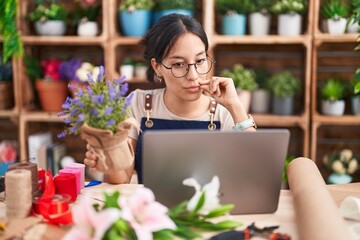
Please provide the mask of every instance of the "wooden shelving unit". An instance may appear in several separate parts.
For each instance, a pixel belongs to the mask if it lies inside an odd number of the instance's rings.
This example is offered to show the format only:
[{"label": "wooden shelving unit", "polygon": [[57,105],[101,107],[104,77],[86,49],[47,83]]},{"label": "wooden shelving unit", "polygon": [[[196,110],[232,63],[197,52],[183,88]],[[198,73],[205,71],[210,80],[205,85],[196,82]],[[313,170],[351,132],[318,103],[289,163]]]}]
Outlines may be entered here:
[{"label": "wooden shelving unit", "polygon": [[[348,114],[342,117],[329,117],[319,114],[317,98],[317,86],[319,78],[327,74],[318,74],[319,57],[322,53],[322,46],[329,44],[336,44],[338,50],[347,45],[356,43],[357,34],[345,34],[341,36],[332,36],[321,32],[319,26],[320,17],[319,12],[321,0],[309,1],[309,8],[304,20],[303,35],[292,37],[277,36],[273,28],[270,36],[256,37],[248,35],[236,37],[232,36],[224,36],[217,32],[219,22],[215,7],[215,0],[199,0],[198,5],[199,12],[195,16],[201,22],[208,35],[210,46],[209,53],[217,61],[213,74],[219,74],[222,69],[226,67],[230,68],[236,63],[241,63],[250,67],[261,66],[275,71],[284,68],[290,69],[298,75],[302,82],[302,91],[296,100],[297,109],[294,115],[288,116],[280,116],[269,114],[252,114],[260,127],[271,128],[289,128],[292,133],[292,143],[288,150],[296,155],[310,157],[315,161],[320,161],[317,151],[319,137],[318,130],[324,126],[333,126],[358,127],[360,123],[360,118]],[[26,49],[35,50],[41,54],[42,49],[54,51],[58,48],[62,50],[85,48],[93,49],[98,58],[102,58],[107,70],[107,79],[119,78],[119,66],[125,57],[142,59],[142,48],[138,44],[140,38],[123,36],[119,27],[118,10],[121,0],[102,0],[101,34],[96,37],[84,38],[73,35],[67,35],[60,37],[47,37],[35,35],[31,26],[24,16],[35,6],[32,0],[19,1],[19,13],[18,24],[21,31],[21,38]],[[30,132],[34,132],[33,125],[39,124],[38,128],[61,124],[61,120],[53,113],[44,112],[29,105],[28,98],[28,91],[31,87],[25,73],[22,63],[22,59],[13,59],[14,73],[14,89],[15,107],[10,110],[0,111],[0,118],[10,119],[18,124],[18,137],[20,149],[20,159],[27,159],[27,138]],[[138,79],[131,82],[130,89],[160,87]],[[64,0],[64,4],[74,4],[69,0]],[[360,143],[354,150],[360,153]],[[231,57],[227,58],[225,54],[229,54],[231,48]]]},{"label": "wooden shelving unit", "polygon": [[[344,79],[350,80],[355,71],[360,65],[360,55],[354,51],[359,33],[355,34],[346,33],[338,36],[331,35],[327,33],[322,32],[321,25],[322,20],[320,14],[321,0],[314,1],[314,31],[312,57],[312,71],[311,76],[312,80],[311,91],[311,141],[310,146],[311,158],[316,162],[324,177],[329,174],[322,163],[322,157],[327,153],[332,151],[346,148],[350,148],[354,152],[355,156],[359,156],[360,150],[359,130],[360,122],[360,117],[352,114],[350,110],[350,102],[348,98],[346,101],[346,108],[345,115],[341,116],[330,116],[322,115],[320,109],[320,104],[319,87],[325,79],[336,76]],[[359,173],[353,179],[359,179]]]}]

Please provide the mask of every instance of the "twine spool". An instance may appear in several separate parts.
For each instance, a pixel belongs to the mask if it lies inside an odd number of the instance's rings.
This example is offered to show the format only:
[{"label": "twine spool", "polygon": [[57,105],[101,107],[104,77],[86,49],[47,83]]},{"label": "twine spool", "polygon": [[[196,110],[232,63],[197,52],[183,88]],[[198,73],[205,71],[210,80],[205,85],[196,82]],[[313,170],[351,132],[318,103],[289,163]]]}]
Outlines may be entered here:
[{"label": "twine spool", "polygon": [[23,169],[16,169],[9,171],[5,174],[5,189],[6,211],[6,215],[8,219],[15,218],[23,218],[27,217],[30,213],[32,205],[31,177],[31,172],[27,170]]},{"label": "twine spool", "polygon": [[37,164],[29,162],[21,162],[19,163],[18,163],[10,165],[8,171],[12,171],[16,169],[20,169],[29,170],[31,173],[31,185],[32,193],[33,197],[37,195],[38,191],[38,173]]}]

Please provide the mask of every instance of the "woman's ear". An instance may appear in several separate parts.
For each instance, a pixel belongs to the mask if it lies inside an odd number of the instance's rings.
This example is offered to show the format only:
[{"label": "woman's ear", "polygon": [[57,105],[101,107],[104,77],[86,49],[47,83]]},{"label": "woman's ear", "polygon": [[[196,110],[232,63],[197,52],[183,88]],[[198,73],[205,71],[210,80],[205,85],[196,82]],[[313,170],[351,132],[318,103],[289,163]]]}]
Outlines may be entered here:
[{"label": "woman's ear", "polygon": [[160,66],[160,64],[158,64],[155,58],[152,58],[150,62],[153,69],[154,69],[155,73],[155,74],[159,74]]}]

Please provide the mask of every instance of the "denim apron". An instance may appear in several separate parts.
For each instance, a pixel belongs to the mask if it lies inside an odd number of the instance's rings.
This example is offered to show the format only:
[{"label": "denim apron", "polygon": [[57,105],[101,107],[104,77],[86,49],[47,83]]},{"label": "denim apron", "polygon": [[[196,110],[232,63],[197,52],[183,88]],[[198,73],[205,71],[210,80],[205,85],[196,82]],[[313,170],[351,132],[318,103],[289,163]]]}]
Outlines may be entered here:
[{"label": "denim apron", "polygon": [[143,133],[147,131],[158,130],[186,130],[207,129],[211,130],[220,129],[220,121],[213,121],[213,117],[216,109],[216,101],[211,101],[209,112],[211,121],[182,120],[171,120],[151,118],[150,121],[151,103],[151,95],[147,94],[145,102],[145,110],[147,113],[147,117],[142,118],[141,121],[140,133],[138,138],[135,155],[135,169],[137,173],[138,177],[138,182],[143,184],[142,169],[142,149]]}]

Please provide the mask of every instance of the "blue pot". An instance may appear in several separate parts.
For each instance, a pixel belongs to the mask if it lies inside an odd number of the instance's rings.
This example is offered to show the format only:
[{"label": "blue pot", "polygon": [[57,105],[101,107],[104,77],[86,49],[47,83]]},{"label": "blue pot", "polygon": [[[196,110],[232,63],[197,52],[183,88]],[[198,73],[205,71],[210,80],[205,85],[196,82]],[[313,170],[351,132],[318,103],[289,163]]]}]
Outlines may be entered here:
[{"label": "blue pot", "polygon": [[242,14],[234,14],[230,15],[223,15],[222,20],[222,26],[223,34],[226,35],[234,35],[238,36],[245,35],[246,29],[246,16]]},{"label": "blue pot", "polygon": [[127,11],[123,11],[119,12],[119,23],[121,27],[122,31],[125,36],[132,36],[137,37],[145,35],[148,30],[150,26],[151,16],[151,11],[149,10],[138,10],[131,12]]},{"label": "blue pot", "polygon": [[0,163],[0,176],[4,176],[7,171],[8,171],[8,167],[14,163]]},{"label": "blue pot", "polygon": [[328,183],[333,184],[346,184],[351,183],[352,179],[352,177],[350,175],[346,174],[341,174],[333,173],[329,176],[328,181]]}]

